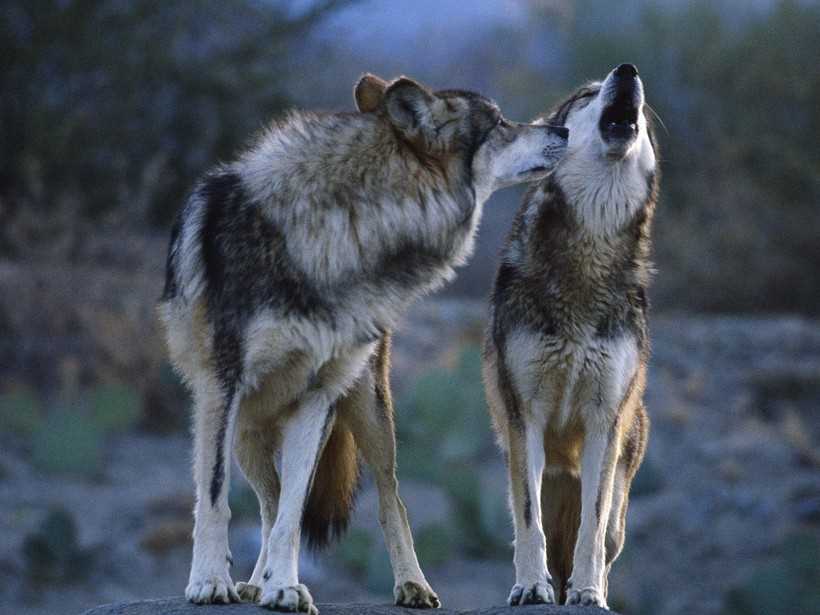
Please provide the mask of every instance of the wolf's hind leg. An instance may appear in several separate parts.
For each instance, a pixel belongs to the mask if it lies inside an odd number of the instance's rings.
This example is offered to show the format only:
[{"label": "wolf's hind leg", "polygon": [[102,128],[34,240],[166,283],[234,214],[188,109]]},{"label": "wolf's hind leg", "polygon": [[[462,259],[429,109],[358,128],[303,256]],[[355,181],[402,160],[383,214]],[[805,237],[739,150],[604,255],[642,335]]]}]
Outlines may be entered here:
[{"label": "wolf's hind leg", "polygon": [[[441,602],[428,583],[419,565],[414,546],[405,506],[399,495],[396,473],[396,449],[393,411],[386,366],[376,375],[380,382],[375,383],[372,371],[365,371],[355,388],[343,401],[340,411],[351,426],[358,447],[373,472],[379,495],[379,518],[389,555],[394,576],[394,597],[396,605],[417,608],[438,608]],[[377,359],[386,361],[387,342],[383,341]]]},{"label": "wolf's hind leg", "polygon": [[605,542],[605,566],[603,578],[603,596],[606,601],[608,594],[608,579],[612,564],[622,551],[625,538],[625,518],[628,501],[628,490],[629,486],[622,462],[619,460],[614,473],[612,496],[612,503],[607,524]]},{"label": "wolf's hind leg", "polygon": [[279,479],[274,463],[274,457],[276,446],[276,427],[265,423],[244,425],[241,411],[235,449],[239,465],[258,498],[261,518],[261,549],[250,580],[246,583],[237,583],[237,592],[243,601],[258,602],[261,593],[262,577],[267,560],[267,540],[276,517],[280,488]]},{"label": "wolf's hind leg", "polygon": [[604,582],[604,597],[607,598],[608,586],[608,578],[613,563],[621,553],[625,540],[625,529],[630,490],[632,481],[642,461],[647,444],[649,421],[644,407],[641,403],[636,408],[631,427],[622,445],[614,475],[612,505],[607,526],[606,541],[606,566]]},{"label": "wolf's hind leg", "polygon": [[230,517],[228,498],[230,463],[234,430],[239,398],[234,389],[227,392],[213,385],[201,385],[194,392],[194,477],[196,486],[195,524],[193,536],[193,557],[186,597],[189,601],[201,604],[238,602],[239,598],[229,572],[232,561],[228,541],[228,528]]},{"label": "wolf's hind leg", "polygon": [[307,393],[293,415],[285,420],[282,429],[282,440],[277,467],[281,482],[281,489],[276,518],[266,540],[267,555],[261,578],[262,591],[259,600],[261,605],[277,610],[306,612],[314,615],[318,612],[306,587],[298,582],[298,566],[302,515],[321,452],[332,430],[335,418],[334,401],[321,391],[312,391]]},{"label": "wolf's hind leg", "polygon": [[628,490],[629,486],[626,476],[625,469],[619,461],[616,467],[613,482],[613,488],[612,503],[606,531],[606,538],[605,542],[607,571],[612,562],[619,556],[624,544],[625,524],[625,518],[628,501]]}]

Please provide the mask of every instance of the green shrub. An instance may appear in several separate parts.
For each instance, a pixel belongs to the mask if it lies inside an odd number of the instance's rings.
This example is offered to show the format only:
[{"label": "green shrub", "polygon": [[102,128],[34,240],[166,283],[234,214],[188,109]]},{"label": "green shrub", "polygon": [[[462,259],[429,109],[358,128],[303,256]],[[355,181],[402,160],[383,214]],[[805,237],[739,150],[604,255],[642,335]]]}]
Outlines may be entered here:
[{"label": "green shrub", "polygon": [[22,401],[5,405],[18,407],[12,415],[19,417],[14,424],[17,431],[23,433],[29,438],[31,449],[31,460],[36,469],[44,472],[77,474],[89,477],[100,476],[106,437],[133,428],[139,420],[141,411],[141,400],[137,391],[125,385],[105,385],[96,387],[84,393],[78,401],[59,404],[45,415],[40,411],[39,401],[34,396],[22,397]]},{"label": "green shrub", "polygon": [[385,593],[392,594],[394,579],[388,553],[386,548],[371,548],[369,551],[369,557],[367,567],[367,573],[365,579],[365,585],[367,589],[375,593]]},{"label": "green shrub", "polygon": [[0,423],[2,431],[16,435],[29,437],[39,429],[43,422],[43,414],[41,402],[34,394],[26,390],[20,390],[0,395]]},{"label": "green shrub", "polygon": [[103,431],[107,433],[116,432],[123,432],[135,426],[140,418],[141,408],[141,401],[138,391],[126,385],[115,384],[98,386],[90,391],[88,395],[88,403],[93,422]]},{"label": "green shrub", "polygon": [[481,559],[496,558],[507,559],[510,555],[509,543],[511,535],[509,517],[506,505],[506,494],[482,484],[472,465],[466,464],[457,468],[451,468],[448,472],[444,487],[453,505],[454,514],[451,522],[460,546],[467,555]]},{"label": "green shrub", "polygon": [[415,545],[416,552],[422,566],[436,566],[444,563],[452,557],[456,547],[456,541],[452,530],[446,525],[437,523],[424,526],[414,533]]},{"label": "green shrub", "polygon": [[397,433],[400,444],[398,450],[400,471],[406,475],[438,483],[443,473],[442,465],[473,460],[484,450],[492,446],[480,369],[481,361],[480,352],[477,346],[469,345],[462,350],[457,368],[452,370],[440,369],[432,370],[422,375],[398,401]]},{"label": "green shrub", "polygon": [[259,519],[259,508],[258,499],[255,493],[248,484],[242,481],[233,481],[229,495],[229,504],[233,519],[249,519],[255,521]]},{"label": "green shrub", "polygon": [[340,561],[344,568],[357,577],[363,577],[367,575],[369,566],[371,561],[371,552],[373,549],[373,541],[369,533],[363,529],[355,528],[351,528],[337,545],[335,551],[335,557]]},{"label": "green shrub", "polygon": [[431,538],[421,545],[430,549],[429,557],[437,563],[447,558],[456,545],[468,555],[480,558],[509,556],[509,525],[505,494],[482,486],[474,465],[484,454],[494,448],[481,377],[481,354],[477,345],[469,344],[461,350],[457,366],[452,369],[434,369],[420,376],[400,400],[397,421],[399,470],[401,474],[430,482],[443,488],[450,500],[454,514],[447,527],[441,526],[430,530],[441,545]]},{"label": "green shrub", "polygon": [[727,592],[723,615],[810,615],[816,613],[817,606],[820,602],[820,566],[817,556],[820,551],[820,536],[816,533],[806,531],[793,533],[783,544],[780,557],[760,567],[741,584]]},{"label": "green shrub", "polygon": [[24,540],[22,548],[28,580],[36,584],[50,582],[75,582],[87,578],[93,563],[93,551],[81,549],[78,544],[76,524],[70,513],[61,509],[53,509],[46,517],[36,531],[28,535]]},{"label": "green shrub", "polygon": [[53,473],[73,473],[88,476],[100,475],[104,441],[104,432],[97,423],[80,411],[60,410],[47,417],[42,426],[32,437],[32,462],[38,470]]}]

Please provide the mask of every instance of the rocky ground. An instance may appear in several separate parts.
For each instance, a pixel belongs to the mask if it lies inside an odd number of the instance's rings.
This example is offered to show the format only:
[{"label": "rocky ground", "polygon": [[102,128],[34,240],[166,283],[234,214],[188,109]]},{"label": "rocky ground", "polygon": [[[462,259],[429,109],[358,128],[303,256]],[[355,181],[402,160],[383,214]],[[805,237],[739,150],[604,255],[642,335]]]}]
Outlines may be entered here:
[{"label": "rocky ground", "polygon": [[[685,615],[695,611],[703,615],[802,613],[805,604],[818,604],[820,525],[820,413],[820,322],[796,318],[706,318],[665,315],[652,320],[653,354],[647,400],[653,426],[646,461],[636,481],[628,518],[627,545],[610,578],[610,605],[629,615]],[[188,439],[184,432],[161,436],[137,430],[110,436],[100,468],[93,477],[80,478],[36,470],[19,435],[0,430],[0,597],[4,611],[28,615],[80,612],[98,604],[180,594],[185,586],[190,549],[190,492]],[[508,549],[477,558],[456,539],[426,529],[452,527],[454,504],[446,488],[420,479],[410,468],[402,467],[402,490],[415,530],[427,536],[420,548],[423,567],[446,607],[459,610],[502,604],[513,581],[511,554]],[[350,538],[326,554],[303,553],[302,576],[319,602],[387,602],[390,596],[389,573],[378,529],[375,492],[366,477]],[[395,342],[395,384],[400,397],[429,368],[448,369],[458,348],[475,342],[482,326],[483,307],[477,303],[432,299],[414,308]],[[259,546],[258,530],[245,491],[237,489],[232,537],[236,580],[247,576]],[[483,448],[473,467],[500,508],[504,505],[504,474],[499,454]],[[490,531],[503,543],[511,538],[508,521],[500,516]]]},{"label": "rocky ground", "polygon": [[[156,615],[160,613],[164,615],[249,615],[261,613],[255,605],[246,604],[226,606],[220,605],[205,607],[188,603],[182,598],[144,601],[101,606],[82,615]],[[437,611],[437,615],[571,615],[578,612],[574,607],[538,605],[520,607],[494,607],[482,609],[461,610],[457,611],[445,608]],[[367,603],[339,604],[327,604],[319,603],[318,608],[321,615],[413,615],[418,612],[413,609]],[[584,615],[606,615],[607,611],[599,608],[587,607]]]}]

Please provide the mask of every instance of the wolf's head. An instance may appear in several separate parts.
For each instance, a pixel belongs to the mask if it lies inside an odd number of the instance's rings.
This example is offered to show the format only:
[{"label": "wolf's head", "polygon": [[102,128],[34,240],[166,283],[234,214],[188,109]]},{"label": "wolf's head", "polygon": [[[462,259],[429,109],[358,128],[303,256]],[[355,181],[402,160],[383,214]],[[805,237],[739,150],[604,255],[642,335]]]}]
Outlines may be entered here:
[{"label": "wolf's head", "polygon": [[505,120],[496,104],[479,94],[460,90],[433,91],[405,76],[388,83],[372,75],[364,75],[353,90],[359,111],[381,113],[390,122],[402,139],[424,155],[442,159],[460,158],[468,165],[476,189],[486,198],[494,189],[543,178],[554,168],[566,149],[568,128],[539,124],[522,124]]},{"label": "wolf's head", "polygon": [[580,88],[560,104],[544,121],[550,124],[564,126],[569,129],[569,142],[566,155],[552,176],[573,205],[579,219],[592,231],[605,234],[617,231],[654,195],[657,184],[655,139],[645,113],[646,108],[643,84],[634,65],[622,64],[612,70],[603,81],[589,84]]},{"label": "wolf's head", "polygon": [[649,165],[654,166],[654,146],[650,126],[644,114],[645,104],[643,83],[634,64],[621,64],[611,71],[603,82],[596,82],[582,87],[564,101],[547,119],[547,123],[565,126],[570,130],[569,153],[578,153],[582,151],[587,155],[617,163],[628,158],[642,159]]}]

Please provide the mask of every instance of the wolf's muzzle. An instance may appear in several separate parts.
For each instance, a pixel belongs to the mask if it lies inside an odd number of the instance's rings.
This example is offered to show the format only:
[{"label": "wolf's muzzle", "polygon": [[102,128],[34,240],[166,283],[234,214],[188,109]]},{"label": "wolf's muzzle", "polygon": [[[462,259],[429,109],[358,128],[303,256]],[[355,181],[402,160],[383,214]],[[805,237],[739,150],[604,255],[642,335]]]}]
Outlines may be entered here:
[{"label": "wolf's muzzle", "polygon": [[549,142],[543,151],[544,156],[549,160],[553,160],[558,158],[564,154],[568,145],[569,129],[563,126],[547,124],[543,126],[545,127],[549,136]]},{"label": "wolf's muzzle", "polygon": [[642,99],[642,88],[637,69],[633,64],[621,64],[613,70],[605,85],[607,91],[605,95],[609,100],[602,112],[599,123],[600,132],[605,141],[617,141],[628,142],[637,135],[637,122],[639,110]]},{"label": "wolf's muzzle", "polygon": [[545,125],[549,133],[559,137],[567,141],[569,134],[569,129],[563,126],[553,125]]}]

